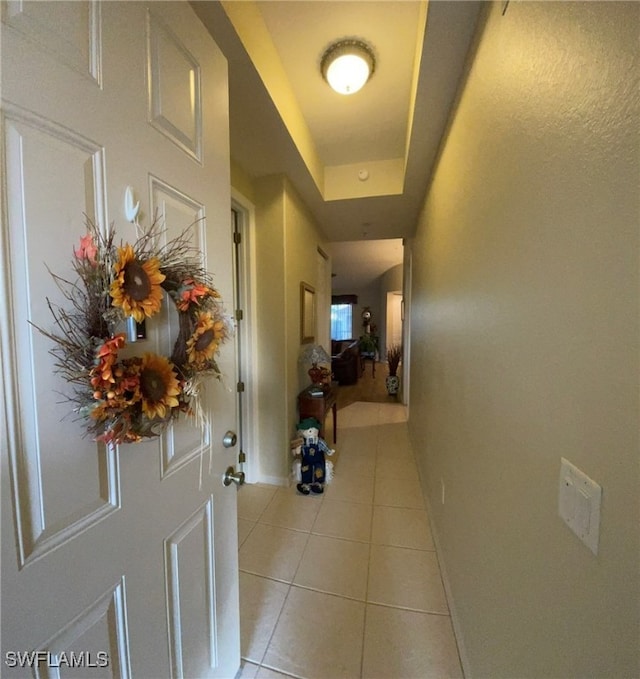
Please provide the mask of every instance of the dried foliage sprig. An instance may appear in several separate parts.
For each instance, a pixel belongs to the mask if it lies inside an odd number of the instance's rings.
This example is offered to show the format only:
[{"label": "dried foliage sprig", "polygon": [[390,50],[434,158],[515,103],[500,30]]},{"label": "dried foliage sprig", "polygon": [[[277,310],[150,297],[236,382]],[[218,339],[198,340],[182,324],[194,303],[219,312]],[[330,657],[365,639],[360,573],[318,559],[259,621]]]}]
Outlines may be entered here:
[{"label": "dried foliage sprig", "polygon": [[387,358],[389,373],[392,376],[396,376],[400,361],[402,358],[402,346],[399,344],[391,344],[387,349]]}]

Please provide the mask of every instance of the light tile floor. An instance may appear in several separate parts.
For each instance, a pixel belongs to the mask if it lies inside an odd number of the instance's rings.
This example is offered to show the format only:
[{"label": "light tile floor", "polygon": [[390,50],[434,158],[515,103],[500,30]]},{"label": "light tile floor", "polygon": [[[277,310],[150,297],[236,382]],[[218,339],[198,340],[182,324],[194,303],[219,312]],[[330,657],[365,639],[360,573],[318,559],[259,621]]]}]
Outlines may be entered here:
[{"label": "light tile floor", "polygon": [[239,494],[239,512],[242,679],[275,679],[285,677],[308,679],[417,679],[462,677],[457,648],[406,424],[406,408],[398,404],[355,402],[340,411],[335,477],[322,496],[301,496],[292,488],[246,484]]}]

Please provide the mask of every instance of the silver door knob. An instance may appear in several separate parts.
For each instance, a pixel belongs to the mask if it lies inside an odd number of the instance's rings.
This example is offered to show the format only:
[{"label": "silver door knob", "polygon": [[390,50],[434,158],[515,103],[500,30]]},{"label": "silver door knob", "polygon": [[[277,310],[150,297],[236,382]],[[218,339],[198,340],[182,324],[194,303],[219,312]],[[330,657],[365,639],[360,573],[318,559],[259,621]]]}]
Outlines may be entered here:
[{"label": "silver door knob", "polygon": [[226,470],[223,478],[223,482],[224,486],[228,486],[234,483],[238,486],[242,485],[245,481],[245,476],[244,472],[240,471],[236,472],[233,466],[229,466]]},{"label": "silver door knob", "polygon": [[222,440],[223,445],[225,448],[229,448],[235,446],[237,442],[237,436],[235,432],[228,430],[225,434]]}]

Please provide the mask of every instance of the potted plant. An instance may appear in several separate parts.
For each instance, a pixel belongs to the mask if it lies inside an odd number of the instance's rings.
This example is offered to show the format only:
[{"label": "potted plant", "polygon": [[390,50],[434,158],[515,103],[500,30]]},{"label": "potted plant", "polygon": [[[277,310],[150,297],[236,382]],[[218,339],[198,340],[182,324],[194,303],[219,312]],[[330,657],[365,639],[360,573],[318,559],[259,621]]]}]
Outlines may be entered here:
[{"label": "potted plant", "polygon": [[377,346],[376,341],[372,335],[368,334],[365,334],[359,337],[359,349],[361,354],[371,355],[375,356],[377,350]]},{"label": "potted plant", "polygon": [[387,347],[387,359],[389,374],[386,379],[386,387],[389,395],[397,395],[399,388],[399,378],[397,374],[399,364],[402,357],[402,346],[397,343]]}]

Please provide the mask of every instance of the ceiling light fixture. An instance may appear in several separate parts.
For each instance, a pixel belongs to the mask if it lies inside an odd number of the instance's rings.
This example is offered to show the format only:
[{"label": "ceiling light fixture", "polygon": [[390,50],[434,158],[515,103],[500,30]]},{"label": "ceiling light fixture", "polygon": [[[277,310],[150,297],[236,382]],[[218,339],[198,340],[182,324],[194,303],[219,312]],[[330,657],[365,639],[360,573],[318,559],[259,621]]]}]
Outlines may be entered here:
[{"label": "ceiling light fixture", "polygon": [[332,45],[324,52],[321,62],[321,71],[324,78],[335,91],[341,94],[347,95],[355,93],[365,85],[375,70],[375,58],[372,49],[365,43],[359,40],[350,39],[337,42]]}]

